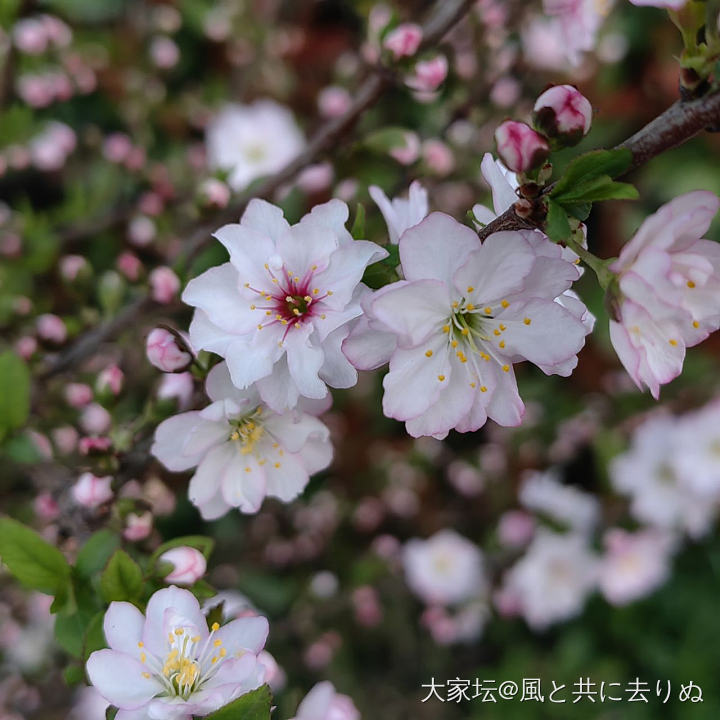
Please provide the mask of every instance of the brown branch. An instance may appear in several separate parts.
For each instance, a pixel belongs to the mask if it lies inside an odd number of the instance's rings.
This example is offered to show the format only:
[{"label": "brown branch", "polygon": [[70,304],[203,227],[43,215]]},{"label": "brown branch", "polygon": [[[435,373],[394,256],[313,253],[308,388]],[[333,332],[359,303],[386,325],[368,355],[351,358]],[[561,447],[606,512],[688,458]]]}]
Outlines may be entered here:
[{"label": "brown branch", "polygon": [[[720,121],[720,91],[691,101],[678,101],[636,133],[615,147],[629,149],[634,157],[626,173],[636,169],[663,152],[681,145],[708,127],[715,127]],[[538,225],[516,215],[514,205],[481,229],[478,234],[481,240],[498,231],[528,229]]]},{"label": "brown branch", "polygon": [[[345,114],[324,124],[316,133],[301,154],[277,173],[269,177],[253,190],[242,195],[234,202],[213,216],[211,221],[203,221],[192,230],[184,250],[185,265],[210,242],[212,232],[220,226],[238,219],[252,198],[271,198],[280,187],[295,178],[301,170],[314,162],[324,153],[332,149],[343,136],[350,132],[362,113],[375,104],[387,89],[395,84],[395,75],[386,68],[378,65],[366,78],[355,93],[353,102]],[[46,379],[67,369],[93,354],[102,343],[112,339],[134,323],[137,315],[152,306],[152,301],[147,297],[141,297],[128,306],[115,318],[81,336],[73,345],[50,361],[40,372],[39,378]],[[438,43],[469,10],[474,4],[474,0],[438,0],[423,27],[423,38],[420,49],[431,47]]]}]

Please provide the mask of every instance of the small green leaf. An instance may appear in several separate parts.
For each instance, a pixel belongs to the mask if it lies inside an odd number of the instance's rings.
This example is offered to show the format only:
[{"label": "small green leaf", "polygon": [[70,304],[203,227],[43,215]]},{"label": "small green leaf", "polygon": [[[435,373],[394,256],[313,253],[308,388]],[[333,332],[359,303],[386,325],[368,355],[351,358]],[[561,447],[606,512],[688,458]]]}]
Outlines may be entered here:
[{"label": "small green leaf", "polygon": [[267,685],[263,686],[252,692],[245,694],[233,702],[208,716],[206,720],[270,720],[271,714],[272,696]]},{"label": "small green leaf", "polygon": [[579,184],[588,182],[600,176],[606,175],[613,179],[625,172],[631,165],[633,156],[631,151],[625,148],[614,150],[595,150],[577,157],[570,163],[565,172],[555,185],[551,193],[551,197],[557,198],[571,191]]},{"label": "small green leaf", "polygon": [[104,633],[103,624],[105,613],[106,612],[102,611],[95,614],[86,628],[83,640],[83,647],[82,651],[83,659],[87,660],[90,654],[95,651],[107,647],[106,639]]},{"label": "small green leaf", "polygon": [[606,174],[580,183],[562,195],[551,195],[554,201],[564,206],[590,203],[613,199],[638,199],[638,193],[634,185],[614,181]]},{"label": "small green leaf", "polygon": [[102,596],[106,602],[119,601],[132,601],[138,598],[142,589],[143,581],[141,569],[124,550],[117,550],[112,556],[101,576],[100,585]]},{"label": "small green leaf", "polygon": [[80,684],[84,679],[84,670],[82,665],[73,663],[67,666],[63,671],[63,678],[66,684],[70,687]]},{"label": "small green leaf", "polygon": [[21,523],[9,518],[0,518],[0,558],[7,566],[11,574],[15,577],[26,587],[55,596],[68,594],[70,581],[70,567],[60,551],[48,543],[37,533]]},{"label": "small green leaf", "polygon": [[93,618],[93,614],[85,611],[79,611],[72,613],[61,612],[56,617],[54,627],[54,635],[56,640],[60,647],[73,657],[79,660],[83,658],[83,645],[86,632]]},{"label": "small green leaf", "polygon": [[569,216],[581,221],[585,221],[588,217],[592,208],[592,203],[579,203],[575,204],[562,204]]},{"label": "small green leaf", "polygon": [[366,239],[365,230],[365,224],[366,212],[364,207],[365,206],[358,202],[356,213],[351,231],[352,236],[355,240]]},{"label": "small green leaf", "polygon": [[207,599],[213,597],[217,594],[217,590],[206,581],[201,579],[188,588],[199,600]]},{"label": "small green leaf", "polygon": [[106,720],[114,720],[118,712],[117,708],[111,706],[106,709],[106,713],[105,716]]},{"label": "small green leaf", "polygon": [[566,212],[559,204],[548,198],[547,205],[548,211],[545,226],[545,231],[549,238],[554,242],[561,242],[567,239],[571,234],[571,229]]},{"label": "small green leaf", "polygon": [[102,570],[106,565],[109,559],[120,546],[120,538],[114,533],[105,529],[95,533],[87,540],[78,553],[75,566],[78,575],[89,580]]},{"label": "small green leaf", "polygon": [[30,379],[29,372],[25,363],[21,358],[11,351],[7,351],[0,354],[0,437],[7,431],[21,427],[26,422],[30,407]]}]

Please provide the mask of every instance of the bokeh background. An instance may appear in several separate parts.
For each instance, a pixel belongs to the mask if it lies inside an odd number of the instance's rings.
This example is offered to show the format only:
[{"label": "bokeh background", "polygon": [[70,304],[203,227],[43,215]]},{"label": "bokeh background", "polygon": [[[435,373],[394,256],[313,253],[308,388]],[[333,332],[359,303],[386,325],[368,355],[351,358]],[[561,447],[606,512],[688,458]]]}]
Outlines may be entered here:
[{"label": "bokeh background", "polygon": [[[508,430],[490,423],[479,432],[438,440],[409,438],[402,425],[381,416],[381,373],[364,374],[355,388],[337,393],[328,418],[336,450],[334,463],[290,506],[269,500],[255,517],[232,514],[206,525],[186,499],[187,475],[167,473],[147,452],[154,427],[180,407],[202,407],[202,384],[165,378],[145,359],[144,338],[159,322],[186,329],[191,316],[176,290],[165,298],[152,281],[154,269],[170,266],[182,283],[225,258],[221,245],[192,237],[228,200],[207,179],[227,176],[207,163],[204,130],[224,104],[270,98],[290,109],[305,137],[344,109],[379,57],[378,38],[383,19],[421,21],[433,3],[417,1],[391,5],[335,0],[137,0],[4,0],[0,5],[0,320],[3,347],[23,358],[32,378],[31,413],[24,427],[4,429],[0,449],[1,509],[38,529],[71,556],[95,529],[126,530],[129,514],[153,513],[150,536],[125,543],[132,553],[146,554],[163,539],[205,533],[217,540],[207,579],[218,589],[238,591],[271,620],[269,647],[287,677],[276,697],[276,718],[289,718],[311,685],[325,677],[354,699],[364,718],[715,718],[720,716],[720,540],[714,524],[714,497],[708,531],[693,537],[679,531],[674,552],[665,554],[666,576],[636,600],[619,607],[594,588],[576,615],[536,630],[497,598],[506,572],[525,551],[504,541],[500,520],[514,510],[537,525],[558,526],[517,499],[527,472],[553,469],[560,481],[594,496],[599,519],[587,538],[588,549],[601,557],[605,529],[645,527],[613,484],[612,459],[627,451],[634,431],[658,405],[633,387],[610,348],[603,294],[588,272],[577,289],[598,320],[571,379],[545,377],[535,367],[518,367],[519,385],[529,410],[523,427]],[[557,157],[558,168],[579,150],[614,146],[677,100],[679,35],[664,12],[617,0],[598,32],[595,48],[573,65],[557,42],[534,25],[544,18],[541,2],[480,2],[436,49],[449,59],[449,76],[436,92],[418,96],[400,80],[298,178],[284,184],[273,197],[291,221],[333,196],[366,209],[366,237],[385,245],[387,229],[366,188],[373,183],[395,197],[418,178],[428,190],[431,207],[463,220],[474,203],[490,201],[479,167],[499,121],[524,116],[547,83],[575,83],[596,107],[593,130],[580,147]],[[69,658],[54,640],[47,602],[20,589],[6,573],[0,577],[0,719],[66,718],[83,693],[62,679]],[[647,215],[681,192],[701,188],[720,193],[719,135],[707,133],[651,161],[632,175],[642,200],[598,205],[587,224],[590,248],[603,258],[615,255]],[[477,545],[484,553],[488,589],[466,618],[433,614],[408,587],[403,568],[402,544],[450,527]],[[541,703],[421,702],[429,679],[542,680],[545,696],[552,680],[571,686],[581,676],[598,681],[648,681],[650,703]],[[662,390],[661,405],[666,413],[685,414],[711,401],[719,389],[720,339],[713,337],[688,353],[683,376]],[[117,502],[91,512],[73,504],[67,490],[86,469],[114,476]],[[17,43],[17,22],[45,14],[59,20],[43,46]],[[72,354],[78,342],[109,322],[113,329],[88,353]],[[84,455],[79,440],[92,435],[111,438],[110,451]],[[117,394],[97,380],[104,369],[119,366],[125,379]],[[703,688],[703,703],[680,703],[676,693],[690,680]],[[672,682],[672,698],[664,706],[655,691],[657,681]],[[720,490],[720,453],[708,470]],[[86,707],[73,718],[105,717]],[[398,137],[408,146],[398,161]]]}]

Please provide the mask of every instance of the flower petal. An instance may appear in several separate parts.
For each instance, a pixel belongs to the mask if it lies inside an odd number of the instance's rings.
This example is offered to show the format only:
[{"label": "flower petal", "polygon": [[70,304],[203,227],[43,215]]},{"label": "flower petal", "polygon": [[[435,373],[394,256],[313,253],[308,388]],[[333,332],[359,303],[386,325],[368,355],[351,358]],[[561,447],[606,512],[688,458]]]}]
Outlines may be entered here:
[{"label": "flower petal", "polygon": [[133,710],[145,705],[156,695],[162,691],[162,685],[153,677],[148,678],[144,677],[145,667],[137,660],[129,655],[112,650],[104,649],[92,653],[88,659],[86,666],[87,673],[91,683],[108,702],[122,709]]},{"label": "flower petal", "polygon": [[139,657],[139,652],[138,644],[141,640],[145,618],[138,608],[127,602],[111,602],[105,614],[103,625],[104,634],[110,648],[115,651],[126,653],[134,657]]}]

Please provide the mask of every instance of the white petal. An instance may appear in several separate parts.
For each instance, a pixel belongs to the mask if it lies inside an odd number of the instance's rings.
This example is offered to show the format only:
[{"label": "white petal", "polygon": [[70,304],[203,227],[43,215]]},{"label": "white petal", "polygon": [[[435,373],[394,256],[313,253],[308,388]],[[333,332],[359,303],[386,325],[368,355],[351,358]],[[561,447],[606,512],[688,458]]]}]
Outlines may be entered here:
[{"label": "white petal", "polygon": [[145,618],[141,612],[133,605],[127,602],[111,602],[106,612],[103,624],[104,634],[110,648],[116,651],[126,653],[135,657],[139,657],[138,643],[141,639]]},{"label": "white petal", "polygon": [[185,443],[198,424],[203,422],[198,411],[192,411],[174,416],[165,420],[156,428],[154,442],[151,448],[151,454],[170,470],[175,471],[182,471],[197,465],[204,453],[200,452],[194,455],[185,453]]},{"label": "white petal", "polygon": [[167,629],[165,626],[166,610],[171,610],[187,622],[200,634],[203,640],[207,635],[207,623],[196,598],[190,591],[173,586],[156,591],[151,597],[146,608],[146,621],[143,634],[143,641],[149,652],[164,657],[168,651]]},{"label": "white petal", "polygon": [[253,513],[258,511],[266,494],[266,485],[265,468],[260,466],[256,457],[251,453],[243,455],[238,448],[232,457],[231,462],[227,464],[221,478],[221,487],[223,499],[230,505],[238,508],[244,513]]},{"label": "white petal", "polygon": [[240,221],[241,225],[245,226],[269,238],[274,242],[290,228],[289,224],[284,218],[282,209],[264,200],[255,198],[250,201]]},{"label": "white petal", "polygon": [[327,393],[327,388],[324,382],[317,376],[324,361],[323,350],[312,345],[305,331],[299,330],[295,332],[290,332],[285,342],[287,359],[289,372],[301,395],[312,398],[323,398]]},{"label": "white petal", "polygon": [[215,496],[219,489],[220,479],[225,470],[234,457],[237,450],[233,442],[226,441],[211,451],[199,464],[197,470],[191,479],[188,490],[188,496],[191,502],[197,506],[203,506]]},{"label": "white petal", "polygon": [[242,650],[250,652],[256,655],[264,648],[269,630],[267,618],[259,617],[247,617],[236,619],[221,627],[215,634],[215,638],[222,640],[222,644],[227,650],[230,655]]},{"label": "white petal", "polygon": [[139,661],[127,654],[105,649],[92,653],[87,661],[86,668],[91,683],[108,702],[118,707],[131,710],[141,707],[162,690],[162,686],[156,679],[144,677],[145,668]]}]

